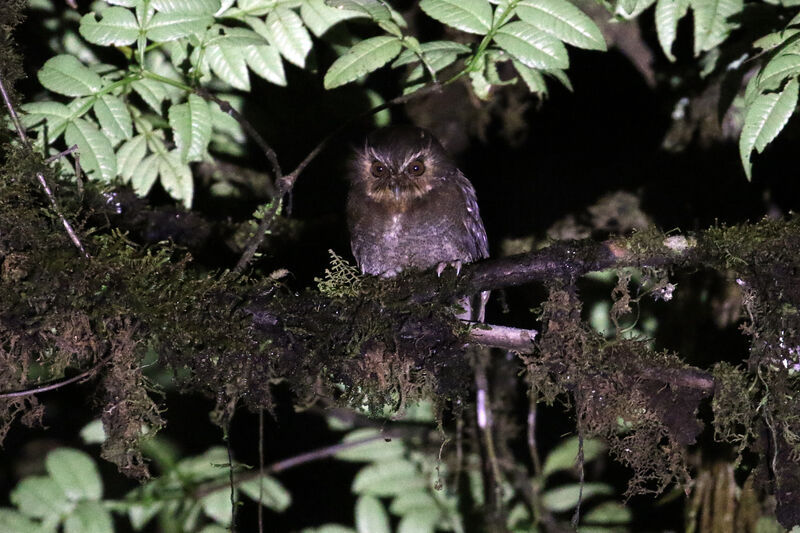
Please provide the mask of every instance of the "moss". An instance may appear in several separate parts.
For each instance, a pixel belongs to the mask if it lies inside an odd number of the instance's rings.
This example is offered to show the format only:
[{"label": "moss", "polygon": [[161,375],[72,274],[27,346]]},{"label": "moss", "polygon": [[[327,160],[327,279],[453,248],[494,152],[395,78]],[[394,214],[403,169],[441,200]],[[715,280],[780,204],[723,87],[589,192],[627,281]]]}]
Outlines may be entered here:
[{"label": "moss", "polygon": [[580,302],[573,284],[555,283],[550,287],[548,299],[542,306],[540,319],[544,328],[535,355],[523,356],[532,393],[548,403],[562,397],[575,406],[579,430],[587,437],[599,437],[608,443],[612,455],[633,470],[627,495],[661,491],[674,482],[684,483],[689,480],[685,451],[687,445],[693,443],[703,427],[697,419],[697,409],[705,393],[662,378],[672,371],[687,367],[675,354],[651,351],[644,341],[619,339],[608,341],[580,320]]}]

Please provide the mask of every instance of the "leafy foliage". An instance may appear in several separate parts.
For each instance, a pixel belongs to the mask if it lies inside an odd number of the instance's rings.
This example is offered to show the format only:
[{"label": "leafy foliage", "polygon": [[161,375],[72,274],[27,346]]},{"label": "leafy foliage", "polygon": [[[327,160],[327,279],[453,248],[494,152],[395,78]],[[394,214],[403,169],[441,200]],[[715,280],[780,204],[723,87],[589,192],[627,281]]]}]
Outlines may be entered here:
[{"label": "leafy foliage", "polygon": [[522,80],[532,92],[546,93],[543,73],[561,78],[569,63],[564,43],[588,49],[605,50],[605,43],[595,23],[566,0],[517,0],[492,6],[487,0],[423,0],[422,11],[445,25],[483,37],[477,48],[454,41],[421,42],[407,33],[405,20],[386,3],[375,0],[281,1],[260,0],[177,2],[154,0],[108,1],[112,5],[95,4],[95,10],[80,17],[79,27],[81,58],[91,53],[91,46],[114,47],[123,53],[118,63],[95,70],[71,53],[58,54],[43,65],[38,75],[40,83],[53,94],[70,98],[69,102],[45,101],[24,105],[26,126],[38,132],[39,145],[58,143],[62,134],[67,145],[78,145],[82,166],[91,179],[107,183],[117,180],[130,183],[139,194],[146,195],[157,181],[175,199],[190,207],[195,192],[190,164],[209,160],[213,138],[242,134],[213,119],[220,114],[217,104],[203,101],[197,88],[250,91],[252,73],[276,85],[286,85],[285,61],[305,70],[313,46],[312,34],[325,40],[326,32],[343,21],[366,18],[385,34],[358,40],[328,67],[322,82],[329,90],[350,83],[390,63],[394,70],[410,66],[407,92],[422,87],[426,72],[431,82],[461,57],[464,65],[449,76],[448,83],[468,74],[478,94],[487,99],[493,85],[511,83],[496,76],[497,65],[512,60]]}]

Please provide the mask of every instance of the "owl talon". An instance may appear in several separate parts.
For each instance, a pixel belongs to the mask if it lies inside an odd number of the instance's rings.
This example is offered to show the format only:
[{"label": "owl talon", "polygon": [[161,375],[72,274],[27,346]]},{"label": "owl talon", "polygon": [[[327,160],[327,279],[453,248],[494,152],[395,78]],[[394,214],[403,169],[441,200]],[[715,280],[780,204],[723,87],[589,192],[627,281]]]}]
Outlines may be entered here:
[{"label": "owl talon", "polygon": [[449,266],[451,266],[456,269],[456,275],[459,276],[462,265],[462,260],[456,260],[449,262],[442,262],[438,263],[436,269],[437,277],[441,277],[442,272]]}]

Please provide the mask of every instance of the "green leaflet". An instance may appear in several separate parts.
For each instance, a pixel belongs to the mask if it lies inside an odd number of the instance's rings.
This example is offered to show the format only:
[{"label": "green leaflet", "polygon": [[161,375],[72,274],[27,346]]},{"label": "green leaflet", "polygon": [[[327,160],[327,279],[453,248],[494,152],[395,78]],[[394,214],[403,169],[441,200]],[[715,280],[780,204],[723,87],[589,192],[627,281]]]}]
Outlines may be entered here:
[{"label": "green leaflet", "polygon": [[[58,448],[47,455],[45,465],[49,474],[70,500],[99,500],[102,494],[102,484],[96,464],[88,454],[78,450],[67,448]],[[86,122],[79,119],[80,122]]]},{"label": "green leaflet", "polygon": [[797,103],[798,93],[798,82],[796,78],[789,81],[781,93],[770,93],[757,96],[747,110],[739,143],[740,155],[747,179],[751,179],[752,164],[750,158],[754,148],[760,153],[781,131],[794,111]]},{"label": "green leaflet", "polygon": [[43,518],[68,512],[71,506],[66,494],[51,476],[33,476],[25,478],[17,484],[10,495],[11,502],[26,516],[34,518]]},{"label": "green leaflet", "polygon": [[250,84],[248,70],[243,48],[223,42],[210,46],[206,50],[206,59],[212,70],[218,77],[233,87],[246,91],[250,91]]},{"label": "green leaflet", "polygon": [[584,483],[582,486],[578,483],[562,485],[547,491],[542,495],[542,501],[544,506],[552,512],[564,512],[575,508],[580,500],[586,500],[596,495],[605,495],[613,493],[613,488],[605,483]]},{"label": "green leaflet", "polygon": [[[162,153],[158,154],[158,169],[161,184],[171,197],[182,202],[188,210],[191,206],[193,195],[193,178],[190,167],[181,161],[180,155],[176,149],[167,153]],[[228,504],[230,502],[228,494]]]},{"label": "green leaflet", "polygon": [[277,49],[273,46],[264,44],[265,45],[251,46],[246,47],[244,51],[246,63],[253,72],[268,81],[277,85],[286,86],[286,78],[280,55]]},{"label": "green leaflet", "polygon": [[147,26],[146,33],[146,37],[155,42],[165,42],[174,40],[193,35],[200,36],[210,27],[214,20],[212,16],[208,14],[200,12],[158,12],[153,17]]},{"label": "green leaflet", "polygon": [[312,46],[311,38],[304,26],[301,18],[292,10],[282,7],[277,7],[268,14],[266,25],[270,36],[269,41],[277,47],[281,54],[289,61],[302,68],[305,68],[305,59]]},{"label": "green leaflet", "polygon": [[173,130],[178,152],[182,163],[202,160],[205,155],[211,136],[212,127],[209,106],[202,98],[194,94],[190,94],[186,103],[178,104],[171,106],[168,113],[169,123]]},{"label": "green leaflet", "polygon": [[206,14],[208,15],[216,13],[220,8],[220,0],[151,0],[150,5],[158,11],[166,13],[183,13]]},{"label": "green leaflet", "polygon": [[354,11],[342,8],[335,8],[328,5],[322,0],[306,0],[301,5],[300,14],[306,26],[318,37],[324,34],[333,26],[344,20],[361,17],[369,16],[360,11]]},{"label": "green leaflet", "polygon": [[567,0],[523,0],[517,5],[516,13],[522,20],[536,27],[540,30],[564,42],[581,48],[604,51],[608,48],[600,30],[592,20],[579,9]]},{"label": "green leaflet", "polygon": [[420,475],[415,465],[406,459],[397,459],[374,463],[360,470],[356,475],[353,481],[352,489],[354,493],[371,495],[380,497],[397,495],[406,492],[411,489],[417,489],[425,487],[427,482]]},{"label": "green leaflet", "polygon": [[[94,173],[94,177],[105,182],[109,182],[117,176],[116,158],[110,141],[95,125],[83,119],[76,119],[68,124],[65,131],[65,139],[68,146],[77,145],[80,153],[81,166],[89,173]],[[60,465],[54,463],[54,468],[63,470]]]},{"label": "green leaflet", "polygon": [[743,10],[743,0],[690,0],[690,4],[694,12],[694,51],[696,56],[705,51],[709,51],[724,41],[732,30],[738,26],[737,22],[730,21],[732,17]]},{"label": "green leaflet", "polygon": [[398,55],[402,48],[400,40],[392,36],[378,36],[359,42],[333,63],[325,75],[324,80],[325,89],[331,89],[343,85],[379,68],[386,64]]},{"label": "green leaflet", "polygon": [[96,100],[94,104],[93,109],[102,130],[109,138],[113,145],[123,140],[130,138],[133,132],[132,120],[129,112],[124,102],[120,98],[106,93]]},{"label": "green leaflet", "polygon": [[99,91],[104,84],[100,76],[81,63],[78,59],[70,55],[58,55],[48,60],[37,73],[39,81],[45,88],[62,95],[71,96],[83,96],[93,94]]},{"label": "green leaflet", "polygon": [[421,0],[420,7],[427,15],[445,24],[465,32],[485,35],[490,30],[492,22],[492,10],[488,0]]},{"label": "green leaflet", "polygon": [[261,504],[277,512],[281,512],[288,508],[291,503],[291,494],[276,480],[269,476],[265,475],[261,477],[238,484],[238,488],[250,498],[258,502],[260,497]]},{"label": "green leaflet", "polygon": [[560,69],[567,68],[569,64],[567,50],[560,41],[542,32],[536,27],[521,21],[515,21],[502,26],[496,33],[494,37],[495,42],[504,50],[523,64],[529,67],[539,69]]},{"label": "green leaflet", "polygon": [[67,517],[64,523],[64,533],[114,533],[113,520],[108,510],[106,510],[100,502],[90,501],[81,501]]},{"label": "green leaflet", "polygon": [[113,45],[117,46],[134,44],[139,34],[139,26],[133,14],[130,10],[120,7],[111,7],[102,11],[98,21],[94,12],[84,15],[80,22],[79,32],[89,42],[104,46]]},{"label": "green leaflet", "polygon": [[355,514],[356,528],[359,533],[391,533],[388,515],[382,503],[376,498],[372,496],[362,496],[356,501]]},{"label": "green leaflet", "polygon": [[138,135],[123,143],[116,152],[118,173],[126,182],[131,180],[132,178],[139,170],[140,165],[146,154],[147,145],[145,135]]}]

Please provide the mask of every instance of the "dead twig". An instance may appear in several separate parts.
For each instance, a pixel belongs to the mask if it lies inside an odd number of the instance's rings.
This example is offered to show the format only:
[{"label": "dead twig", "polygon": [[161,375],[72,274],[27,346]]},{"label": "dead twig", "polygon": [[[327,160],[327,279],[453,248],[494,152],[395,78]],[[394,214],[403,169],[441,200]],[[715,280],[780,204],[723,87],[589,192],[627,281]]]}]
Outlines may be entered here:
[{"label": "dead twig", "polygon": [[[36,177],[49,200],[52,208],[61,221],[69,237],[73,243],[87,259],[91,257],[85,250],[77,234],[70,223],[62,213],[55,196],[45,178],[43,172],[36,172]],[[19,137],[25,148],[31,149],[31,144],[14,108],[1,76],[0,77],[0,92]]]},{"label": "dead twig", "polygon": [[113,354],[103,359],[90,369],[80,374],[68,379],[32,389],[5,393],[0,393],[0,399],[17,398],[41,393],[57,389],[85,379],[97,371],[111,359]]}]

